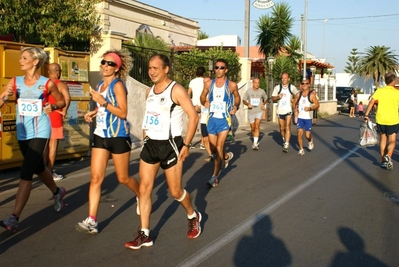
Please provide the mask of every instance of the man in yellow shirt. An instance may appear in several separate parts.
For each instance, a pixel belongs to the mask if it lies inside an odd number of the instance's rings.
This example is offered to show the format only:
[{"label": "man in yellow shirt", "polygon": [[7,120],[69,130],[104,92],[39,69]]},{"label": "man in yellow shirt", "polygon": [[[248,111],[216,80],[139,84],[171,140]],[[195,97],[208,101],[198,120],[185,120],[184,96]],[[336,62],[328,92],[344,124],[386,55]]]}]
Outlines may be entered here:
[{"label": "man in yellow shirt", "polygon": [[396,143],[396,136],[399,129],[399,116],[398,112],[399,98],[399,91],[394,86],[397,79],[395,73],[387,73],[385,76],[385,82],[387,86],[378,89],[373,95],[365,113],[365,121],[368,122],[368,116],[371,111],[375,101],[378,101],[378,109],[376,113],[376,120],[377,126],[380,136],[380,152],[382,160],[381,167],[389,170],[393,170],[392,156]]}]

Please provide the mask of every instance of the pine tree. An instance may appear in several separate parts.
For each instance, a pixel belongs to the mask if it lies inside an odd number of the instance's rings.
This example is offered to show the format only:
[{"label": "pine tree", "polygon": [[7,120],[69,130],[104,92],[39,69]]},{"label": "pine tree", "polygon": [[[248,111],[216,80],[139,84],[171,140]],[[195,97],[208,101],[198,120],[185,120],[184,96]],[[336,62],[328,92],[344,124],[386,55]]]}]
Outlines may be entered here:
[{"label": "pine tree", "polygon": [[346,66],[344,70],[346,73],[357,74],[359,73],[360,69],[359,63],[360,59],[359,54],[358,56],[357,48],[353,48],[351,52],[349,53],[352,55],[348,56],[348,61]]}]

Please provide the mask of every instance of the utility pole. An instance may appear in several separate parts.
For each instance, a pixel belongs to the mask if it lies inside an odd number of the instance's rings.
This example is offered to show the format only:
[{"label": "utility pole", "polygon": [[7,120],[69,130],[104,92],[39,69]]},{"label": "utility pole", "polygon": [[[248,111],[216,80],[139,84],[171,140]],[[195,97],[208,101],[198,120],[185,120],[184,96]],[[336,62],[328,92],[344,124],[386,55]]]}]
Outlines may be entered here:
[{"label": "utility pole", "polygon": [[308,0],[305,0],[305,7],[303,27],[303,48],[304,46],[303,53],[303,79],[306,79],[307,77],[306,67],[307,49],[307,27],[308,9]]},{"label": "utility pole", "polygon": [[250,29],[250,0],[245,0],[245,23],[244,42],[244,56],[247,58],[249,58],[249,46],[250,32],[249,27]]}]

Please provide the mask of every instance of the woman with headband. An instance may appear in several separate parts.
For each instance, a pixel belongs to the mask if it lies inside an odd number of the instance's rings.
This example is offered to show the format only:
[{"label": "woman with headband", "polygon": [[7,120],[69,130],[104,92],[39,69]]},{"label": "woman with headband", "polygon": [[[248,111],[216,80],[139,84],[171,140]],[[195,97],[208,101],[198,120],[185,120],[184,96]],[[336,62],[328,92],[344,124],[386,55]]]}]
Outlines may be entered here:
[{"label": "woman with headband", "polygon": [[96,117],[96,126],[94,132],[94,138],[92,143],[91,158],[91,178],[89,190],[89,216],[84,220],[76,224],[76,230],[84,232],[94,234],[98,233],[97,213],[101,195],[101,186],[104,180],[108,161],[111,154],[118,182],[124,184],[138,196],[139,192],[139,184],[133,177],[129,177],[129,165],[131,149],[130,128],[127,118],[128,107],[127,98],[127,89],[124,82],[132,66],[132,58],[127,50],[112,50],[104,53],[101,61],[100,72],[103,79],[97,86],[97,90],[90,90],[91,99],[96,102],[96,109],[85,114],[85,120],[90,123]]}]

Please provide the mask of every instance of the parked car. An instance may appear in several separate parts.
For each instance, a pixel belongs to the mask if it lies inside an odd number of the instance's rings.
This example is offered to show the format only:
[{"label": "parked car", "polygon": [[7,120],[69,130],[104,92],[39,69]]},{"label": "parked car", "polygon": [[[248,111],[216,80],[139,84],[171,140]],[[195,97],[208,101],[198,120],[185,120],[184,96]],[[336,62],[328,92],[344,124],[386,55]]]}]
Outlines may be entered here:
[{"label": "parked car", "polygon": [[347,102],[348,99],[351,95],[351,93],[354,89],[354,87],[336,87],[336,92],[337,106],[337,110],[339,113],[344,112],[349,112],[349,105]]}]

